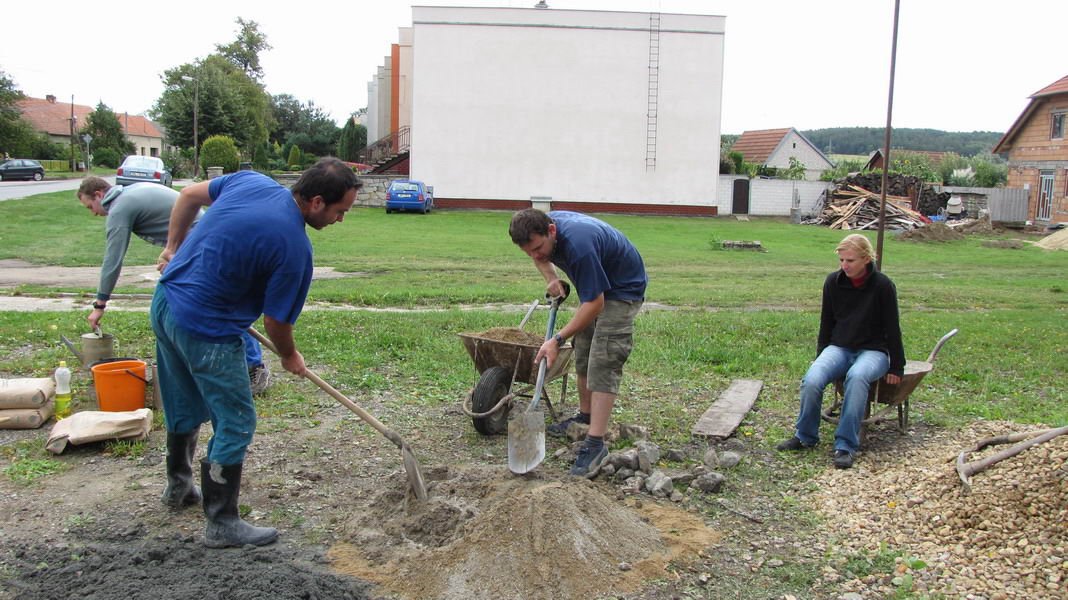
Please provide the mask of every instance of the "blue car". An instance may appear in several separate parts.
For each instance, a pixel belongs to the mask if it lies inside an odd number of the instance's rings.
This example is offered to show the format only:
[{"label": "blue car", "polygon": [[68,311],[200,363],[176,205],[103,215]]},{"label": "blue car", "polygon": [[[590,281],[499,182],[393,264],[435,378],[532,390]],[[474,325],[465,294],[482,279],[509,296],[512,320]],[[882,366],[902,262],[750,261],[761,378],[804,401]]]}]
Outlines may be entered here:
[{"label": "blue car", "polygon": [[417,180],[394,180],[387,189],[386,208],[387,214],[396,211],[417,211],[423,214],[429,213],[433,207],[433,201],[432,188]]}]

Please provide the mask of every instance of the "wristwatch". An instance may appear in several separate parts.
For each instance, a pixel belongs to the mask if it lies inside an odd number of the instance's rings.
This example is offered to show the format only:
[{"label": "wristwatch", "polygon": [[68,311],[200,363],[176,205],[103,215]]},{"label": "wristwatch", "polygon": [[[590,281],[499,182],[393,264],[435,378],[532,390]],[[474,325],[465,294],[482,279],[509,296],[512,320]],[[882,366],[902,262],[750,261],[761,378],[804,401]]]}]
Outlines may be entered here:
[{"label": "wristwatch", "polygon": [[561,334],[557,334],[554,336],[554,340],[556,341],[558,348],[563,346],[566,340],[565,339]]},{"label": "wristwatch", "polygon": [[92,305],[93,308],[97,310],[103,310],[106,308],[106,304],[99,302],[94,301]]}]

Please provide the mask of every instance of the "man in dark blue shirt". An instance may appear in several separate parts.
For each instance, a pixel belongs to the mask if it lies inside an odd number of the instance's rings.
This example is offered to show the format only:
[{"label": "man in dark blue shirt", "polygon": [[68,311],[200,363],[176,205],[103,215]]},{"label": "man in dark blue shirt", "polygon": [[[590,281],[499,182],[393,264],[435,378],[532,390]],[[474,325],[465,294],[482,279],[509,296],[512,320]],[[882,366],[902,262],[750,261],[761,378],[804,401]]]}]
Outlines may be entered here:
[{"label": "man in dark blue shirt", "polygon": [[578,414],[547,429],[551,435],[563,436],[571,422],[589,424],[588,434],[571,470],[572,475],[593,478],[608,454],[604,438],[617,394],[623,367],[633,347],[633,321],[643,304],[647,282],[643,261],[637,250],[623,234],[606,223],[590,216],[568,211],[552,211],[547,214],[536,209],[526,209],[513,215],[509,230],[512,241],[530,257],[547,282],[547,294],[560,298],[565,292],[556,270],[560,268],[572,282],[581,303],[574,317],[551,339],[544,342],[535,358],[536,363],[545,357],[550,366],[555,360],[560,346],[569,338],[573,338],[580,402]]},{"label": "man in dark blue shirt", "polygon": [[[300,376],[307,370],[293,337],[293,327],[302,309],[310,285],[313,263],[312,248],[305,226],[321,229],[344,219],[361,185],[351,168],[336,158],[323,158],[305,172],[291,190],[255,171],[242,171],[184,188],[173,207],[165,249],[158,260],[162,276],[154,295],[150,318],[157,340],[157,362],[168,437],[167,479],[163,502],[178,509],[199,502],[201,494],[192,483],[192,461],[200,425],[210,419],[214,430],[201,465],[202,501],[207,523],[203,543],[214,548],[272,543],[278,535],[274,528],[252,526],[239,517],[238,503],[244,458],[256,428],[256,414],[245,363],[242,333],[263,314],[264,330],[277,348],[283,369]],[[195,228],[191,227],[201,207],[210,206]]]}]

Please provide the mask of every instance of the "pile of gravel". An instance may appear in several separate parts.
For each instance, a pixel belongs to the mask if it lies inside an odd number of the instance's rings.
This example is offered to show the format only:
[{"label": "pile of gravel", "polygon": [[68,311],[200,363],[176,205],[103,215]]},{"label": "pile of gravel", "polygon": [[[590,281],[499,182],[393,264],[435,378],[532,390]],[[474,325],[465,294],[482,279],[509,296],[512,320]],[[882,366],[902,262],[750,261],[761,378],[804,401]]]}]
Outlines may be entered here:
[{"label": "pile of gravel", "polygon": [[[1016,431],[1030,431],[1043,428],[1003,422],[978,422],[965,429],[926,435],[922,442],[863,454],[853,470],[825,472],[817,478],[818,492],[814,494],[815,508],[829,520],[839,555],[868,555],[900,551],[895,573],[850,579],[841,566],[824,574],[842,591],[865,598],[889,597],[910,580],[914,591],[964,598],[999,600],[1011,598],[1068,598],[1068,436],[1061,436],[999,463],[971,477],[972,493],[964,491],[954,465],[958,454],[983,439]],[[1008,446],[995,446],[967,457],[970,461],[1001,451]]]}]

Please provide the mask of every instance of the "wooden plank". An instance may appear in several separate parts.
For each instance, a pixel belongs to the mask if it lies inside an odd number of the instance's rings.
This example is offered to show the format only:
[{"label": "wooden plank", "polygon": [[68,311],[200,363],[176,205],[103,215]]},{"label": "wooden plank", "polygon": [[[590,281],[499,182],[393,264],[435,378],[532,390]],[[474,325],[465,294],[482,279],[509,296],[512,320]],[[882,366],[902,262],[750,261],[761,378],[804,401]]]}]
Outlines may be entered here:
[{"label": "wooden plank", "polygon": [[730,385],[696,422],[691,433],[696,436],[706,437],[727,438],[734,432],[754,404],[763,385],[761,380],[734,379]]}]

